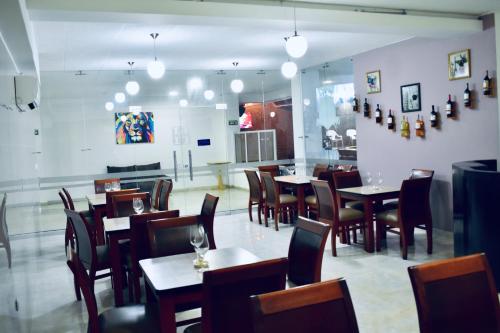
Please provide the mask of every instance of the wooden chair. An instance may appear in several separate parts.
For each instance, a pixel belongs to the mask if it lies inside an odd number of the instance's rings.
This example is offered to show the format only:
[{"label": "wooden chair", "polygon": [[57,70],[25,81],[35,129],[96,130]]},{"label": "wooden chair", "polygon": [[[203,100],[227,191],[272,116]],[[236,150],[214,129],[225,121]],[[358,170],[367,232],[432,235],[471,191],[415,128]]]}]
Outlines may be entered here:
[{"label": "wooden chair", "polygon": [[[434,172],[433,170],[419,169],[412,169],[410,173],[410,175],[408,179],[429,178],[433,179]],[[384,204],[383,207],[384,210],[388,210],[397,209],[399,205],[399,201],[398,200],[394,200]]]},{"label": "wooden chair", "polygon": [[109,309],[98,315],[98,310],[94,292],[94,282],[91,277],[87,272],[87,265],[93,266],[96,264],[92,262],[83,263],[76,257],[75,263],[81,290],[83,294],[87,309],[89,318],[88,323],[88,328],[87,332],[92,333],[107,333],[126,332],[131,333],[156,332],[160,330],[159,319],[155,305],[132,305]]},{"label": "wooden chair", "polygon": [[294,228],[289,247],[288,258],[289,262],[288,277],[288,281],[297,286],[308,284],[321,281],[321,270],[324,250],[330,226],[326,224],[302,217],[299,217]]},{"label": "wooden chair", "polygon": [[112,201],[112,197],[116,195],[122,195],[135,193],[139,192],[137,188],[133,189],[127,189],[115,191],[112,191],[106,192],[106,215],[109,219],[114,217],[114,211]]},{"label": "wooden chair", "polygon": [[[313,190],[313,194],[305,197],[306,210],[308,218],[316,217],[317,213],[317,200]],[[318,176],[318,180],[324,180],[330,182],[333,186],[333,173],[339,171],[328,170],[330,171],[326,171],[320,172]]]},{"label": "wooden chair", "polygon": [[207,233],[210,249],[216,249],[215,241],[214,236],[214,222],[215,214],[217,206],[219,199],[220,198],[206,193],[198,219],[203,223],[204,228],[206,233]]},{"label": "wooden chair", "polygon": [[264,184],[264,187],[266,191],[266,197],[264,201],[264,216],[265,226],[268,227],[268,217],[270,209],[274,209],[274,214],[275,230],[278,231],[279,230],[278,223],[280,214],[283,218],[283,222],[287,221],[286,220],[286,215],[289,214],[290,216],[290,220],[292,219],[293,213],[297,211],[297,199],[295,196],[288,194],[280,194],[280,189],[276,182],[275,182],[271,173],[261,172],[261,178]]},{"label": "wooden chair", "polygon": [[138,198],[143,201],[144,208],[144,212],[149,212],[151,209],[151,200],[149,192],[140,192],[136,193],[117,195],[112,196],[113,217],[127,217],[136,213],[133,208],[133,200]]},{"label": "wooden chair", "polygon": [[6,219],[6,207],[7,195],[5,192],[0,206],[0,247],[6,248],[5,249],[7,254],[8,266],[10,270],[12,263],[10,242],[8,230]]},{"label": "wooden chair", "polygon": [[252,320],[249,308],[249,300],[251,296],[285,289],[287,266],[287,258],[279,258],[246,265],[235,266],[227,268],[205,271],[203,277],[202,322],[188,327],[184,332],[189,333],[201,332],[206,333],[252,333]]},{"label": "wooden chair", "polygon": [[190,241],[190,230],[191,226],[198,225],[199,220],[196,215],[172,218],[168,218],[156,220],[152,220],[147,223],[148,236],[149,240],[149,250],[152,258],[179,254],[190,253],[194,252],[194,248]]},{"label": "wooden chair", "polygon": [[279,165],[266,165],[262,166],[258,166],[259,173],[266,172],[271,174],[273,178],[279,175]]},{"label": "wooden chair", "polygon": [[321,172],[325,172],[329,171],[329,165],[327,164],[321,164],[319,163],[314,166],[314,167],[312,175],[314,177],[319,177],[319,176]]},{"label": "wooden chair", "polygon": [[[353,187],[358,187],[363,185],[361,177],[359,171],[345,171],[343,172],[335,173],[334,178],[335,188],[338,189]],[[364,211],[364,203],[360,201],[345,200],[343,202],[347,208],[352,208],[360,211]],[[341,204],[343,203],[338,203]]]},{"label": "wooden chair", "polygon": [[296,333],[320,332],[327,333],[359,333],[358,327],[354,309],[345,279],[337,279],[313,284],[297,288],[257,295],[251,297],[251,305],[253,317],[253,333],[273,333],[277,332]]},{"label": "wooden chair", "polygon": [[[341,231],[345,230],[347,234],[352,230],[353,232],[353,241],[357,242],[356,234],[356,230],[364,228],[364,222],[365,218],[363,212],[350,208],[339,208],[337,201],[337,197],[335,193],[335,189],[332,184],[326,181],[316,180],[312,180],[311,182],[317,198],[318,206],[318,220],[328,224],[332,227],[331,232],[332,255],[337,256],[336,245],[336,236],[340,234]],[[350,244],[350,238],[347,236],[347,243]]]},{"label": "wooden chair", "polygon": [[115,182],[120,183],[120,178],[107,178],[109,179],[104,179],[94,180],[94,185],[95,193],[98,194],[102,193],[106,193],[105,186],[106,184],[110,184],[115,183]]},{"label": "wooden chair", "polygon": [[264,198],[262,189],[262,185],[256,171],[250,170],[244,170],[249,184],[249,191],[248,212],[250,221],[253,221],[252,212],[252,206],[257,204],[258,210],[258,218],[259,224],[262,224],[261,216],[264,203]]},{"label": "wooden chair", "polygon": [[[95,223],[94,217],[91,211],[89,210],[81,210],[83,211],[78,211],[81,212],[85,216],[86,220],[90,225],[92,229],[95,236],[96,229],[95,231],[96,225],[96,221]],[[72,197],[67,189],[63,187],[62,191],[64,195],[68,206],[67,209],[74,210],[75,210],[75,206]],[[64,205],[64,201],[60,194],[61,200],[63,200]]]},{"label": "wooden chair", "polygon": [[153,187],[151,195],[151,207],[157,210],[161,210],[159,208],[159,203],[161,188],[164,181],[163,179],[156,179],[154,184]]},{"label": "wooden chair", "polygon": [[421,333],[439,333],[443,332],[464,333],[474,332],[489,333],[500,333],[500,309],[498,296],[491,270],[485,254],[476,254],[468,256],[441,260],[408,268],[416,302]]},{"label": "wooden chair", "polygon": [[[387,210],[376,214],[376,250],[380,252],[382,235],[385,231],[400,234],[402,259],[407,259],[408,246],[413,243],[413,234],[416,227],[426,230],[427,234],[427,250],[428,254],[432,254],[432,219],[429,196],[430,187],[432,179],[428,177],[426,178],[409,179],[403,181],[399,197],[399,209]],[[399,232],[393,230],[399,228]]]},{"label": "wooden chair", "polygon": [[151,220],[179,217],[179,210],[173,210],[171,211],[162,211],[139,214],[134,214],[129,217],[130,221],[130,272],[133,288],[134,299],[136,303],[140,302],[141,297],[140,276],[142,276],[142,271],[139,266],[139,260],[151,258],[147,225],[147,222]]},{"label": "wooden chair", "polygon": [[173,188],[173,183],[171,179],[169,179],[163,181],[160,191],[158,209],[164,211],[168,210],[169,208],[169,200],[170,194]]}]

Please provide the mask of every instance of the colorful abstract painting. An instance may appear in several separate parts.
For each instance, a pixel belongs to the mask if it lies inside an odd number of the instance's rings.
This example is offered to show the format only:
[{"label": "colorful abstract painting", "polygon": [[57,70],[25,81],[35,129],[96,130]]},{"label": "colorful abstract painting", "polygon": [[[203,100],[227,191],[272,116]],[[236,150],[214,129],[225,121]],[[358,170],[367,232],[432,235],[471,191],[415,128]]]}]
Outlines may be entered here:
[{"label": "colorful abstract painting", "polygon": [[122,144],[149,143],[154,143],[154,117],[152,112],[128,112],[126,113],[115,113],[115,123],[116,143],[121,145]]}]

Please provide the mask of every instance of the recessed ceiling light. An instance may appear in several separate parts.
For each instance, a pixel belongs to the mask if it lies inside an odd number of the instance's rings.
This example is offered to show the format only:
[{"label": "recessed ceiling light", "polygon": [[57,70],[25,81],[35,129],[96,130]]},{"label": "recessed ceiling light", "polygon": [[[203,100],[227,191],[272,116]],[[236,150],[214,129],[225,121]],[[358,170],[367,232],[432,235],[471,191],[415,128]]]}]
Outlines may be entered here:
[{"label": "recessed ceiling light", "polygon": [[140,87],[137,81],[128,81],[126,84],[125,89],[129,95],[133,96],[138,94]]},{"label": "recessed ceiling light", "polygon": [[124,93],[123,92],[119,92],[115,94],[115,102],[119,103],[120,104],[124,102],[126,97]]},{"label": "recessed ceiling light", "polygon": [[213,99],[215,94],[213,90],[205,90],[204,92],[204,96],[206,100],[210,100],[209,101]]},{"label": "recessed ceiling light", "polygon": [[112,111],[114,108],[114,103],[110,102],[106,102],[105,105],[105,109],[108,111]]},{"label": "recessed ceiling light", "polygon": [[192,91],[201,89],[203,85],[202,79],[198,77],[194,77],[190,79],[189,80],[187,84],[187,88]]}]

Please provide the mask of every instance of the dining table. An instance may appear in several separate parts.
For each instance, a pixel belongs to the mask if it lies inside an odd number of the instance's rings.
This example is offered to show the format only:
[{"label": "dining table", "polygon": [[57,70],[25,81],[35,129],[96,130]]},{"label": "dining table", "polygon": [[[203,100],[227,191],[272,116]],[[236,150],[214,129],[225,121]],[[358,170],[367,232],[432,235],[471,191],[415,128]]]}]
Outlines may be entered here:
[{"label": "dining table", "polygon": [[92,214],[95,222],[96,234],[96,239],[97,245],[102,245],[105,243],[104,234],[103,218],[106,216],[106,193],[100,193],[96,194],[91,194],[85,195],[89,206],[89,210]]},{"label": "dining table", "polygon": [[365,225],[364,240],[365,250],[370,253],[374,252],[374,207],[375,203],[381,202],[384,200],[399,198],[400,188],[391,186],[386,186],[364,185],[364,186],[336,189],[336,192],[340,202],[345,202],[341,199],[347,199],[351,200],[362,201],[364,205]]},{"label": "dining table", "polygon": [[[196,257],[195,253],[184,254],[141,260],[139,261],[145,280],[147,301],[157,303],[159,311],[160,325],[160,332],[165,333],[176,333],[176,319],[175,317],[176,307],[189,304],[201,304],[202,298],[202,292],[203,276],[202,271],[195,268],[193,262]],[[234,247],[210,250],[204,255],[209,267],[204,270],[212,270],[259,262],[261,259],[252,253],[242,248]]]},{"label": "dining table", "polygon": [[297,197],[297,206],[299,216],[305,216],[305,192],[306,188],[310,188],[311,186],[310,180],[317,180],[317,177],[312,176],[300,175],[288,175],[284,176],[277,176],[273,178],[278,183],[283,186],[290,186],[296,189]]}]

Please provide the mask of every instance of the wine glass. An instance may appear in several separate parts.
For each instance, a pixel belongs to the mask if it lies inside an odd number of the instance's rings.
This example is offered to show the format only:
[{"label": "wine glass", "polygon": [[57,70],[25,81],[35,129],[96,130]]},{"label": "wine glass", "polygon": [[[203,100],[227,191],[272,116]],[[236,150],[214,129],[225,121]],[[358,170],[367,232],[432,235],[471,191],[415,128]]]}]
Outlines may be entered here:
[{"label": "wine glass", "polygon": [[209,249],[209,246],[207,234],[203,232],[203,235],[202,242],[196,250],[199,262],[198,262],[200,269],[202,269],[208,267],[208,263],[205,259],[205,256]]},{"label": "wine glass", "polygon": [[112,184],[108,182],[107,181],[104,185],[105,189],[105,192],[108,192],[112,190]]},{"label": "wine glass", "polygon": [[194,262],[195,266],[195,267],[199,266],[200,261],[199,252],[199,248],[202,244],[204,240],[204,234],[205,234],[203,226],[198,224],[196,225],[192,225],[190,228],[190,242],[193,246],[197,255],[197,257]]},{"label": "wine glass", "polygon": [[371,172],[366,172],[366,181],[369,187],[371,184],[373,179],[372,176]]},{"label": "wine glass", "polygon": [[381,185],[382,185],[383,181],[382,174],[379,170],[379,172],[377,172],[377,180],[375,185],[374,186],[374,190],[379,190]]},{"label": "wine glass", "polygon": [[141,214],[144,210],[144,204],[141,198],[133,198],[133,208],[136,213],[137,214]]},{"label": "wine glass", "polygon": [[120,190],[120,186],[119,182],[115,181],[112,184],[112,189],[113,191],[117,191]]}]

